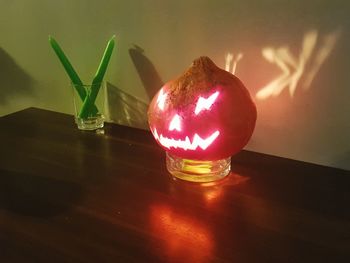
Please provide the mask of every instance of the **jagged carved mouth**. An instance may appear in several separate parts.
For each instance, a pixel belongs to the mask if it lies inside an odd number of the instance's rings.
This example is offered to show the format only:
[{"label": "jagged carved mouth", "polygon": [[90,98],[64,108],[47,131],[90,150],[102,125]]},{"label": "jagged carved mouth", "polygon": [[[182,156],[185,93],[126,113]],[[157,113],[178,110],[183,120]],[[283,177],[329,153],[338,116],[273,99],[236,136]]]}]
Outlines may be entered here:
[{"label": "jagged carved mouth", "polygon": [[166,137],[161,134],[159,136],[156,129],[153,129],[153,134],[155,138],[160,144],[169,149],[172,148],[176,148],[174,149],[180,148],[186,150],[195,150],[199,148],[203,150],[207,149],[212,143],[216,140],[220,133],[221,132],[217,131],[214,132],[206,138],[203,138],[196,133],[194,135],[192,141],[187,135],[184,140],[171,138]]}]

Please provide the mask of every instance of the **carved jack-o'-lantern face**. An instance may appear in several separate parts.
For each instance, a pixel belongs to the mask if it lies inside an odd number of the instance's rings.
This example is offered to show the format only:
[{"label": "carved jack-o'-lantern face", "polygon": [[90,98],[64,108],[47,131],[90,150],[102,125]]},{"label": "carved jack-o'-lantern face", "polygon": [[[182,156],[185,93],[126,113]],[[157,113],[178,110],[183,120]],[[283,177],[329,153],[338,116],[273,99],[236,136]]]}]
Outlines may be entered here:
[{"label": "carved jack-o'-lantern face", "polygon": [[[207,58],[199,58],[200,62],[195,62],[191,69],[178,79],[164,85],[152,100],[148,112],[150,128],[157,142],[167,151],[179,157],[196,160],[217,160],[229,157],[243,148],[251,136],[255,125],[256,115],[255,106],[243,84],[235,77],[229,73],[218,68]],[[215,76],[204,76],[209,73]]]}]

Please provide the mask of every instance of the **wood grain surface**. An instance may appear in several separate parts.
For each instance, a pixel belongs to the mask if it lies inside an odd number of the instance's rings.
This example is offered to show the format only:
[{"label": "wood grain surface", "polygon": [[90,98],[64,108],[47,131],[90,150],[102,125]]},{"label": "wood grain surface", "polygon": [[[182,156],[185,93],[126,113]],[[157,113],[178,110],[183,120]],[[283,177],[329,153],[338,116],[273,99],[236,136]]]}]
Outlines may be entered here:
[{"label": "wood grain surface", "polygon": [[77,130],[72,116],[35,108],[31,108],[0,118],[0,262],[218,262],[350,262],[350,172],[342,170],[251,152],[243,151],[232,158],[232,172],[229,177],[216,184],[198,185],[171,179],[165,168],[165,154],[156,144],[149,132],[107,123],[103,132],[87,132]]}]

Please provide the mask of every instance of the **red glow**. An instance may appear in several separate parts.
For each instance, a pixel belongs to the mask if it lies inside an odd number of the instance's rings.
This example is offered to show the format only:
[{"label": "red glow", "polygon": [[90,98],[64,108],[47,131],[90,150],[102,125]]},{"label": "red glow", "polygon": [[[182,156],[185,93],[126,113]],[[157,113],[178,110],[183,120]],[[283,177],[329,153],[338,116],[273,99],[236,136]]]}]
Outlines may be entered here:
[{"label": "red glow", "polygon": [[161,239],[164,246],[164,251],[171,260],[173,262],[210,262],[213,249],[213,241],[209,231],[205,225],[195,218],[177,213],[167,206],[154,206],[151,210],[150,216],[152,230],[157,237]]}]

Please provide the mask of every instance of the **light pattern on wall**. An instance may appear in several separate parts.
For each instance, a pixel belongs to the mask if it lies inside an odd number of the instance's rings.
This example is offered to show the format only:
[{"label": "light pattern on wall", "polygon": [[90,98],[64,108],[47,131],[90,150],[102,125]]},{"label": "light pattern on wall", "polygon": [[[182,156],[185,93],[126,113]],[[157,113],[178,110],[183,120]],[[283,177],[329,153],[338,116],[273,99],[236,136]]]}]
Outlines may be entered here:
[{"label": "light pattern on wall", "polygon": [[[282,46],[277,48],[270,46],[262,48],[262,57],[268,62],[276,65],[281,70],[281,74],[279,75],[264,86],[256,93],[256,98],[259,100],[263,100],[280,95],[282,91],[287,89],[289,91],[290,97],[293,97],[298,86],[308,89],[321,67],[329,56],[334,48],[336,43],[340,36],[340,30],[336,30],[321,37],[319,33],[315,30],[311,30],[305,34],[302,41],[299,55],[294,55],[291,51],[289,46]],[[225,70],[235,75],[238,63],[243,57],[243,53],[240,52],[236,55],[228,52],[225,57]]]},{"label": "light pattern on wall", "polygon": [[309,88],[314,78],[322,65],[329,56],[335,45],[340,34],[339,30],[326,35],[320,39],[318,32],[314,30],[305,34],[302,43],[301,50],[299,56],[294,56],[287,45],[278,48],[266,47],[262,49],[262,55],[267,61],[274,64],[281,69],[282,73],[262,88],[256,93],[256,98],[260,100],[278,96],[283,90],[288,89],[290,96],[293,97],[297,87],[303,75],[306,75],[301,86],[306,89]]},{"label": "light pattern on wall", "polygon": [[225,57],[225,70],[233,74],[235,74],[238,62],[243,58],[243,53],[239,52],[235,57],[232,53],[227,53]]}]

